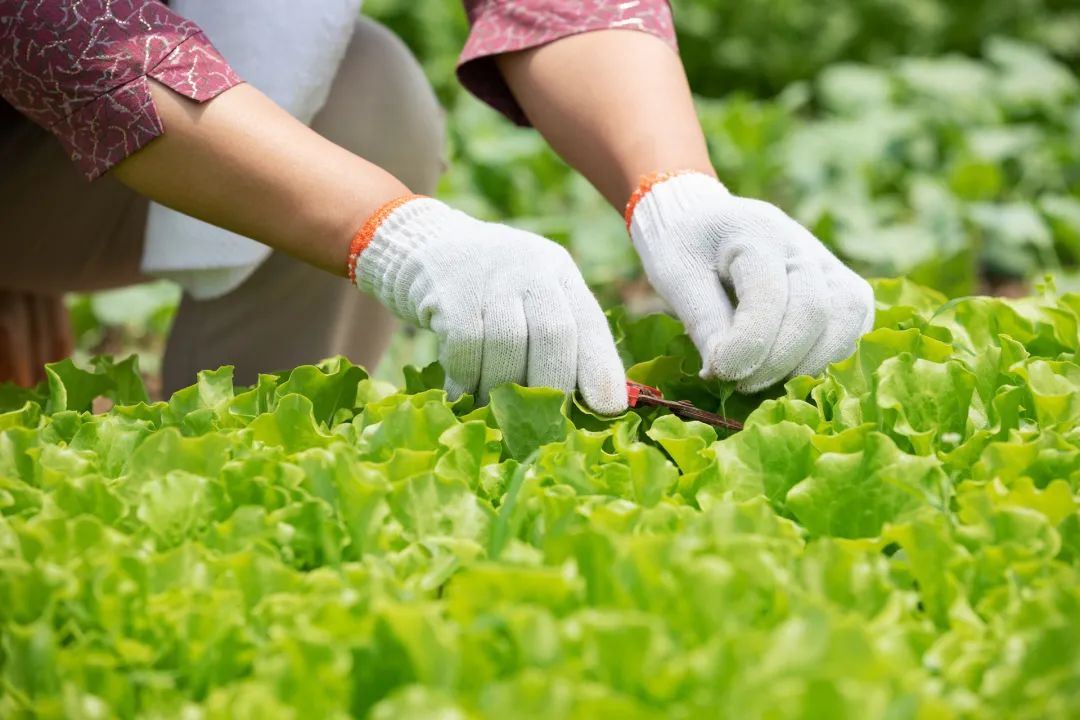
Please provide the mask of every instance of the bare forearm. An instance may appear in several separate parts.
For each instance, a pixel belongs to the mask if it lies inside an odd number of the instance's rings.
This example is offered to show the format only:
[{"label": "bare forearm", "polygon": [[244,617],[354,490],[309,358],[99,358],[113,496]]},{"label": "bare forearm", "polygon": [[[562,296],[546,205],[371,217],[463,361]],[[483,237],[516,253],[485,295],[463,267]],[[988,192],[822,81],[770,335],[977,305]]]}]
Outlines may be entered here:
[{"label": "bare forearm", "polygon": [[205,104],[194,103],[152,81],[153,96],[167,132],[116,166],[112,174],[136,191],[177,210],[254,239],[338,275],[344,275],[350,238],[369,215],[390,199],[409,192],[394,176],[319,136],[249,85],[239,85]]},{"label": "bare forearm", "polygon": [[662,170],[691,169],[714,174],[680,59],[660,38],[638,31],[608,30],[570,36],[533,49],[501,55],[498,60],[499,67],[530,121],[567,162],[586,176],[615,207],[621,210],[643,174]]}]

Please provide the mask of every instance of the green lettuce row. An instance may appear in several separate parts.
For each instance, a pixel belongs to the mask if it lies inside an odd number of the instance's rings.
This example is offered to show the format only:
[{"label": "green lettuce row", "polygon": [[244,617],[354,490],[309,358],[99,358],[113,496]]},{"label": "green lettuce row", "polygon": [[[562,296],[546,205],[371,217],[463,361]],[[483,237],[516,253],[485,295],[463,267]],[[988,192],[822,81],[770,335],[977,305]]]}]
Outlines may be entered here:
[{"label": "green lettuce row", "polygon": [[[66,362],[48,366],[48,382],[34,391],[0,390],[0,716],[7,718],[594,717],[893,718],[1071,717],[1080,698],[1080,364],[1080,296],[1043,289],[1038,296],[1012,301],[975,297],[953,300],[900,280],[877,282],[878,323],[850,359],[763,396],[739,397],[724,383],[699,379],[700,362],[678,323],[665,316],[613,319],[630,376],[745,421],[746,430],[730,435],[650,409],[604,419],[551,389],[503,386],[479,409],[469,397],[447,403],[438,366],[407,370],[404,393],[340,358],[260,378],[254,387],[234,387],[230,368],[206,372],[167,402],[148,402],[134,362],[98,359],[89,372]],[[102,395],[115,403],[107,413],[89,412]]]}]

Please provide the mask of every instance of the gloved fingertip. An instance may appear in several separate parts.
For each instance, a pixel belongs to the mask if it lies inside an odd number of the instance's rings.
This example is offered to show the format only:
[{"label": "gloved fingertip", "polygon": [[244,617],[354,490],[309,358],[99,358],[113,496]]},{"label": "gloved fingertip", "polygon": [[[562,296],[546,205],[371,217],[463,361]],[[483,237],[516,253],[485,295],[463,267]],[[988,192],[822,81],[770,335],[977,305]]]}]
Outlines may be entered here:
[{"label": "gloved fingertip", "polygon": [[586,405],[595,413],[602,416],[611,417],[617,416],[625,413],[628,409],[628,404],[624,399],[622,402],[612,399],[607,400],[590,402],[586,399]]},{"label": "gloved fingertip", "polygon": [[713,347],[704,364],[702,377],[708,379],[715,379],[728,382],[738,382],[752,376],[759,367],[767,354],[767,348],[763,345],[753,346],[745,342],[738,346],[733,346],[729,343],[719,343]]},{"label": "gloved fingertip", "polygon": [[713,359],[722,343],[725,335],[723,332],[713,332],[708,334],[704,340],[700,341],[695,340],[694,343],[699,353],[702,363],[702,368],[698,374],[700,378],[707,380],[717,379],[716,371],[713,363]]},{"label": "gloved fingertip", "polygon": [[795,377],[805,375],[816,377],[824,373],[831,361],[827,360],[816,360],[809,363],[805,362],[800,363],[790,374],[790,377]]},{"label": "gloved fingertip", "polygon": [[589,409],[598,414],[608,416],[614,416],[624,413],[628,408],[628,401],[625,378],[618,381],[608,381],[598,384],[589,384],[581,388],[582,397]]}]

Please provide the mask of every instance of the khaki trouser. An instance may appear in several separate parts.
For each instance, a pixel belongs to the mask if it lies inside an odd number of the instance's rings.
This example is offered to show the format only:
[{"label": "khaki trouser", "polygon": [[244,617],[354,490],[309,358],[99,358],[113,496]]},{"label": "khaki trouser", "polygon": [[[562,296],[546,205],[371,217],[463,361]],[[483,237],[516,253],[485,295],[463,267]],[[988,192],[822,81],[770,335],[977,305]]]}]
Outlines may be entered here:
[{"label": "khaki trouser", "polygon": [[[69,333],[60,302],[64,292],[108,288],[147,280],[139,271],[147,202],[107,175],[89,184],[81,178],[52,137],[35,126],[19,122],[0,134],[0,379],[27,384],[41,379],[40,366],[70,351]],[[234,364],[237,383],[254,383],[257,373],[287,368],[340,353],[372,369],[386,348],[394,328],[393,319],[383,307],[343,279],[325,274],[282,253],[275,253],[238,288],[223,297],[198,302],[185,294],[174,322],[163,363],[163,387],[166,394],[194,382],[198,370]],[[392,172],[416,192],[432,194],[442,169],[443,114],[416,60],[398,38],[377,23],[361,18],[325,103],[311,127],[332,141]]]}]

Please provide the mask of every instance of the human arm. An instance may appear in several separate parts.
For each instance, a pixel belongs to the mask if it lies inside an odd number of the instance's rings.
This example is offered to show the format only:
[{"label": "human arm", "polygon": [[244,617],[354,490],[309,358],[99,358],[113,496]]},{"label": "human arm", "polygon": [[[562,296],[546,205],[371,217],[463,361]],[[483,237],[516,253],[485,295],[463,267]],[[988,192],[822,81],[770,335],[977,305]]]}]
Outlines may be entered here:
[{"label": "human arm", "polygon": [[[820,372],[827,363],[850,355],[855,339],[873,325],[873,298],[869,285],[841,263],[805,229],[773,205],[733,195],[715,178],[681,63],[668,44],[650,33],[604,30],[569,36],[539,46],[498,55],[495,61],[526,116],[564,158],[588,178],[620,210],[633,195],[626,212],[628,229],[653,285],[685,323],[705,362],[703,374],[737,382],[741,391],[754,392],[795,374]],[[658,173],[679,173],[678,177],[656,176],[642,183],[642,178]]]},{"label": "human arm", "polygon": [[288,114],[250,85],[240,85],[203,104],[193,103],[151,80],[154,100],[167,132],[115,166],[111,173],[134,190],[167,206],[264,243],[342,277],[346,271],[349,240],[367,217],[387,201],[410,192],[393,175],[328,141]]},{"label": "human arm", "polygon": [[138,191],[202,219],[233,229],[339,274],[344,274],[347,239],[374,207],[407,190],[390,175],[320,138],[239,78],[195,22],[152,0],[23,3],[16,0],[0,0],[0,12],[6,20],[0,33],[0,92],[15,108],[56,135],[77,167],[89,180],[109,171]]},{"label": "human arm", "polygon": [[590,180],[613,206],[621,212],[643,176],[657,171],[687,169],[715,176],[680,58],[661,38],[648,33],[611,29],[572,35],[538,47],[497,55],[496,63],[529,120],[561,157]]},{"label": "human arm", "polygon": [[113,171],[123,182],[167,205],[261,241],[339,275],[349,272],[359,288],[375,296],[400,318],[437,333],[447,389],[453,398],[469,391],[485,401],[491,388],[503,382],[548,386],[567,391],[579,386],[590,407],[611,414],[625,409],[624,373],[602,313],[565,250],[544,238],[499,224],[481,222],[432,199],[415,197],[390,174],[318,136],[249,86],[239,86],[204,105],[195,105],[163,88],[153,88],[168,132],[119,164]]}]

